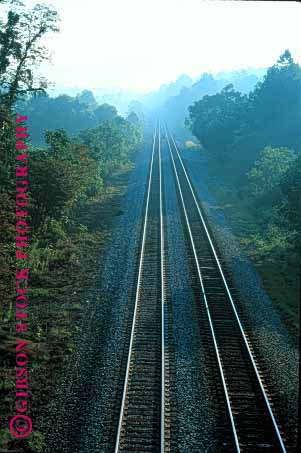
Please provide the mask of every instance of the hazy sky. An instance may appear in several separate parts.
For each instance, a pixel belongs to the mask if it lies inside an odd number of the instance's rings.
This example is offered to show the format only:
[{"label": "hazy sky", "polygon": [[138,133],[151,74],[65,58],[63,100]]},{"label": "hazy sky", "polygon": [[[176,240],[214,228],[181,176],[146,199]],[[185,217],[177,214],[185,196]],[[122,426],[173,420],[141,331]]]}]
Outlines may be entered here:
[{"label": "hazy sky", "polygon": [[[262,67],[272,65],[286,48],[290,49],[296,61],[301,62],[301,5],[295,2],[278,2],[179,0],[55,0],[48,3],[55,7],[61,15],[61,33],[50,40],[49,45],[53,50],[53,65],[43,69],[46,75],[58,85],[86,87],[115,87],[145,91],[157,88],[160,84],[172,81],[183,72],[194,77],[205,71],[214,72],[226,69],[235,69],[245,67]],[[24,1],[26,5],[33,4],[31,0]]]}]

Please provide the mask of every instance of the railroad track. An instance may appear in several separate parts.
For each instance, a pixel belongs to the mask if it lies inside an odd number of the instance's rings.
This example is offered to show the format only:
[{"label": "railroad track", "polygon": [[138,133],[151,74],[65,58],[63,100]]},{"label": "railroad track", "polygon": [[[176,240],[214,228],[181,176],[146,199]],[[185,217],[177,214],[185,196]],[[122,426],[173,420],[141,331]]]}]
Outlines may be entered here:
[{"label": "railroad track", "polygon": [[165,396],[167,382],[165,374],[166,365],[165,360],[166,355],[165,336],[165,279],[163,206],[160,126],[158,125],[154,133],[146,202],[143,230],[139,261],[138,277],[136,288],[134,311],[132,322],[131,333],[118,426],[115,444],[115,453],[122,452],[163,452],[167,451],[168,438],[166,441],[167,423]]},{"label": "railroad track", "polygon": [[217,389],[217,409],[223,419],[218,434],[222,452],[286,452],[282,433],[278,426],[273,409],[273,405],[247,335],[240,319],[225,272],[219,259],[197,197],[174,138],[166,129],[165,136],[167,146],[163,150],[160,123],[154,133],[146,197],[141,243],[139,250],[137,279],[135,289],[133,315],[131,319],[130,335],[120,408],[117,415],[118,425],[114,449],[115,453],[127,452],[140,453],[149,452],[172,453],[175,443],[171,444],[171,433],[175,434],[175,421],[171,409],[174,396],[171,382],[174,378],[171,372],[172,342],[168,333],[172,321],[171,310],[172,302],[169,297],[168,286],[168,255],[164,214],[163,166],[161,160],[161,151],[168,152],[172,165],[178,201],[186,234],[191,286],[199,306],[203,341],[208,345],[208,355],[212,373],[212,383]]},{"label": "railroad track", "polygon": [[228,427],[231,432],[232,441],[227,441],[224,445],[226,451],[246,452],[286,452],[282,434],[277,424],[268,392],[262,378],[261,373],[252,352],[252,347],[245,332],[219,259],[190,179],[174,139],[167,129],[165,135],[173,169],[177,194],[186,230],[191,258],[197,278],[194,282],[194,293],[199,293],[199,302],[203,311],[207,314],[208,329],[215,355],[225,405],[227,409]]}]

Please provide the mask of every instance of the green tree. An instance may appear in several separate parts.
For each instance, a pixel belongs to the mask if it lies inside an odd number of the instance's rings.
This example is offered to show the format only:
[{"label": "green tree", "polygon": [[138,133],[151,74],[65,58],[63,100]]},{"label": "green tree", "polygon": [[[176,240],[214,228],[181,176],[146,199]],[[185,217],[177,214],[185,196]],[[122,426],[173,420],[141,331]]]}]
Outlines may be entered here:
[{"label": "green tree", "polygon": [[280,183],[283,176],[292,166],[296,158],[295,152],[287,148],[274,148],[267,146],[262,151],[258,160],[256,160],[254,165],[248,174],[248,178],[252,195],[258,197],[274,190]]},{"label": "green tree", "polygon": [[93,109],[97,107],[97,103],[94,96],[92,91],[88,90],[84,90],[79,94],[78,94],[76,98],[80,103],[84,104],[89,107],[93,108]]},{"label": "green tree", "polygon": [[128,162],[129,155],[141,141],[142,137],[142,133],[141,128],[131,124],[121,117],[117,117],[111,121],[108,121],[102,124],[98,128],[92,129],[87,129],[80,134],[80,138],[84,144],[88,146],[89,150],[89,156],[98,162],[99,174],[102,178],[105,178],[111,174],[113,170],[119,166]]},{"label": "green tree", "polygon": [[292,164],[287,170],[280,182],[280,186],[283,193],[287,200],[287,204],[284,211],[284,215],[299,233],[299,244],[301,241],[301,236],[300,238],[301,230],[301,167],[301,155],[299,155]]},{"label": "green tree", "polygon": [[110,121],[117,117],[117,111],[115,107],[109,104],[105,103],[96,108],[94,112],[94,114],[98,123],[102,123],[106,121]]},{"label": "green tree", "polygon": [[33,69],[50,57],[46,47],[43,44],[43,38],[48,32],[58,32],[58,17],[57,12],[42,4],[37,4],[30,10],[18,5],[9,11],[6,22],[1,28],[0,37],[0,86],[1,84],[0,99],[10,110],[19,96],[31,92],[43,91],[47,86],[47,81],[43,78],[37,75]]},{"label": "green tree", "polygon": [[137,113],[131,112],[127,117],[127,121],[132,124],[137,125],[139,125],[140,121],[137,115],[135,114]]},{"label": "green tree", "polygon": [[301,150],[301,136],[300,132],[301,116],[301,69],[299,65],[293,61],[290,51],[286,50],[279,58],[276,64],[269,68],[263,81],[257,84],[255,89],[250,95],[250,110],[249,121],[252,128],[256,133],[260,141],[260,146],[262,147],[268,144],[275,147],[282,146],[287,146],[296,150]]},{"label": "green tree", "polygon": [[146,114],[145,106],[139,101],[133,100],[135,101],[131,101],[128,106],[128,115],[129,115],[133,112],[136,114],[142,124],[146,123],[145,122]]},{"label": "green tree", "polygon": [[[54,132],[46,132],[46,141],[48,145],[48,149],[34,149],[31,153],[31,162],[30,183],[32,199],[32,208],[31,210],[34,228],[38,228],[47,217],[49,217],[59,220],[65,218],[65,222],[70,217],[72,210],[78,202],[86,197],[87,192],[91,186],[95,187],[97,175],[97,163],[88,155],[89,151],[87,147],[81,144],[74,143],[62,129]],[[98,180],[99,187],[102,186]]]},{"label": "green tree", "polygon": [[37,146],[44,145],[44,135],[45,129],[50,130],[65,129],[68,134],[77,135],[79,132],[89,128],[93,128],[106,121],[110,121],[117,117],[117,111],[115,107],[108,104],[99,105],[88,102],[88,99],[84,102],[82,98],[65,95],[60,95],[54,98],[44,93],[43,94],[29,95],[24,99],[16,104],[20,111],[26,111],[29,118],[29,125],[32,143]]},{"label": "green tree", "polygon": [[20,19],[19,15],[13,12],[9,10],[5,26],[1,20],[1,24],[0,34],[0,84],[4,83],[5,79],[5,75],[8,68],[10,64],[10,58],[14,58],[20,50],[20,43],[16,40],[17,28]]},{"label": "green tree", "polygon": [[240,132],[242,128],[246,125],[246,121],[248,108],[248,103],[247,96],[241,94],[233,89],[233,85],[229,83],[221,92],[211,96],[205,96],[199,101],[189,108],[190,118],[187,123],[190,127],[192,132],[204,147],[217,158],[224,160],[229,158],[235,135]]}]

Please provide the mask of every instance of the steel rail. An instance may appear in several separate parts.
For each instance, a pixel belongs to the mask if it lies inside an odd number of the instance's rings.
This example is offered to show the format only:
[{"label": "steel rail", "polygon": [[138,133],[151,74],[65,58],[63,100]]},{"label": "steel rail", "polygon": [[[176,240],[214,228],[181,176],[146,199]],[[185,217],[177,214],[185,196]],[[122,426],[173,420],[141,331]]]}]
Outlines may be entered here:
[{"label": "steel rail", "polygon": [[162,178],[161,150],[161,141],[160,122],[158,128],[159,129],[158,138],[159,171],[160,191],[160,234],[161,268],[161,425],[161,436],[160,449],[161,453],[164,453],[165,449],[165,343],[164,314],[165,294],[164,275],[165,277],[164,266],[164,224],[163,217]]},{"label": "steel rail", "polygon": [[233,432],[234,439],[237,451],[240,452],[240,447],[238,439],[237,433],[230,401],[229,394],[226,383],[220,355],[217,343],[213,325],[204,286],[201,272],[198,260],[197,254],[188,216],[179,178],[171,148],[170,142],[168,137],[167,128],[166,131],[166,136],[169,148],[171,158],[174,170],[179,191],[184,213],[186,223],[192,247],[200,283],[205,305],[213,340],[220,373],[225,394],[227,405],[229,415]]},{"label": "steel rail", "polygon": [[119,419],[116,439],[114,452],[117,453],[119,452],[119,448],[122,425],[124,414],[125,403],[129,379],[130,367],[133,345],[137,313],[138,304],[140,292],[140,288],[142,271],[146,236],[146,232],[148,220],[148,212],[153,170],[153,166],[155,150],[155,146],[157,133],[157,124],[156,126],[153,138],[152,156],[151,157],[150,171],[148,187],[145,214],[143,231],[142,242],[140,256],[138,276],[136,292],[135,299],[135,304],[131,332],[130,342],[127,363],[124,385]]},{"label": "steel rail", "polygon": [[[161,371],[160,394],[160,409],[159,413],[160,421],[160,453],[164,453],[165,449],[165,344],[164,321],[165,288],[164,275],[164,233],[163,210],[163,195],[162,197],[163,184],[161,158],[161,138],[160,123],[158,122],[156,126],[154,134],[147,192],[144,222],[139,262],[138,274],[135,298],[134,312],[132,321],[130,341],[123,390],[121,406],[120,411],[114,452],[117,453],[123,449],[120,445],[122,437],[122,431],[124,422],[126,418],[125,411],[131,377],[132,356],[135,351],[134,345],[137,323],[137,319],[138,307],[141,305],[142,277],[144,266],[144,260],[146,249],[148,225],[151,220],[150,211],[151,206],[150,202],[153,183],[153,176],[158,168],[159,178],[159,207],[160,255],[160,272],[161,278],[160,299],[161,305],[160,309],[161,319],[161,329],[160,342],[161,350],[160,365]],[[154,167],[157,139],[158,141],[158,167]]]},{"label": "steel rail", "polygon": [[[171,139],[184,172],[187,181],[200,218],[206,234],[211,250],[212,251],[225,287],[228,296],[236,319],[246,347],[252,364],[261,390],[269,413],[278,439],[283,453],[285,453],[286,449],[272,409],[264,387],[256,364],[251,350],[242,325],[234,302],[224,274],[218,257],[214,246],[209,233],[207,226],[201,211],[194,191],[185,167],[181,156],[172,134],[170,134]],[[176,174],[177,174],[168,136],[167,129],[166,127],[166,134]],[[177,176],[178,185],[180,190],[180,184]],[[195,256],[196,260],[197,260],[196,254]],[[198,267],[198,273],[199,271],[199,265]],[[194,251],[195,254],[195,248]]]}]

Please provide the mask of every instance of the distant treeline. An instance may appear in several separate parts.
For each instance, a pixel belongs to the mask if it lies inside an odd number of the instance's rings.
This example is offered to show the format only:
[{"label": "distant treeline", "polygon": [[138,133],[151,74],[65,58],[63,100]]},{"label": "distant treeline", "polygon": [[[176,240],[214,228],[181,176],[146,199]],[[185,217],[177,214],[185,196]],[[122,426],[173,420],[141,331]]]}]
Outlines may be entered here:
[{"label": "distant treeline", "polygon": [[75,97],[65,95],[61,95],[54,98],[45,93],[41,93],[35,96],[28,96],[27,100],[23,99],[16,104],[20,111],[26,111],[29,118],[29,124],[31,136],[31,142],[36,145],[40,145],[45,144],[44,138],[45,130],[65,129],[68,134],[76,135],[84,129],[96,127],[106,121],[110,121],[118,116],[116,108],[108,104],[98,105],[91,91],[85,90]]},{"label": "distant treeline", "polygon": [[[161,102],[159,108],[160,115],[162,119],[167,121],[170,128],[183,137],[187,136],[187,131],[184,126],[185,119],[189,113],[188,108],[193,102],[197,101],[206,95],[213,95],[217,93],[232,82],[235,89],[246,94],[250,92],[261,79],[261,71],[244,70],[244,71],[225,72],[214,76],[208,73],[204,73],[197,81],[193,83],[182,77],[175,83],[163,89],[159,90],[155,98],[159,104],[160,99],[159,95],[161,95]],[[172,94],[172,88],[174,91],[177,87],[177,94]]]}]

